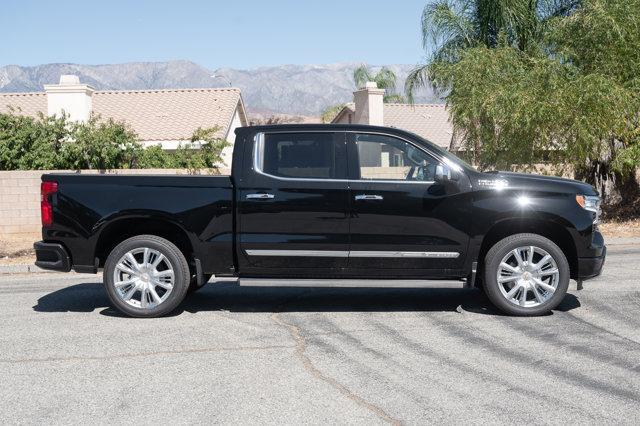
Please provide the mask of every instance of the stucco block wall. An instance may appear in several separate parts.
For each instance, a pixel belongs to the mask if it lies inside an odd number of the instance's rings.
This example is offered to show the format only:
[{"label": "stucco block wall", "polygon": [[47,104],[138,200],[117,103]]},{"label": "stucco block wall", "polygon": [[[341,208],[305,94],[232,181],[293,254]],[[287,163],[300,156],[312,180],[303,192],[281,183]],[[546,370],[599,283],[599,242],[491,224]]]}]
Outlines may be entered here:
[{"label": "stucco block wall", "polygon": [[[37,239],[41,232],[40,203],[40,186],[42,174],[59,172],[70,173],[66,171],[0,171],[0,240],[17,240],[23,238],[32,238]],[[85,170],[79,173],[86,174],[126,174],[130,175],[151,174],[185,175],[190,173],[183,169],[150,169],[136,170],[111,170],[107,171]],[[229,170],[225,168],[219,171],[223,174],[228,174]],[[207,174],[204,170],[201,174]]]}]

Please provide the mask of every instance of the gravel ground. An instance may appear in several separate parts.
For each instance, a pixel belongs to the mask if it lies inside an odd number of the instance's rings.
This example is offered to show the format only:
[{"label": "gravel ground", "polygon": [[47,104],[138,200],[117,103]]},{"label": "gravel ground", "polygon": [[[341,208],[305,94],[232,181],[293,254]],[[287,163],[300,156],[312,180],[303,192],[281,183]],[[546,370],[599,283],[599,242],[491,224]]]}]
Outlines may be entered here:
[{"label": "gravel ground", "polygon": [[604,273],[577,292],[574,282],[565,300],[552,315],[535,318],[515,318],[498,315],[479,291],[456,288],[434,289],[299,289],[238,287],[232,282],[210,284],[188,299],[177,314],[167,318],[138,320],[121,317],[110,307],[97,275],[35,274],[0,275],[0,423],[37,423],[232,423],[311,424],[444,423],[637,423],[640,413],[640,281],[640,245],[611,246]]}]

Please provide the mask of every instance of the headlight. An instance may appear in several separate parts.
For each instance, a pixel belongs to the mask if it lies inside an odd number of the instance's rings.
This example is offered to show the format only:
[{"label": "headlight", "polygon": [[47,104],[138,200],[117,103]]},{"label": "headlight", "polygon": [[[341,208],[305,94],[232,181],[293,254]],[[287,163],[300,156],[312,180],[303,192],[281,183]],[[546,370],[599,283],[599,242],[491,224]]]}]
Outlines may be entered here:
[{"label": "headlight", "polygon": [[601,201],[599,196],[594,196],[576,195],[576,201],[582,208],[595,214],[594,219],[594,223],[598,223],[600,214],[600,205]]}]

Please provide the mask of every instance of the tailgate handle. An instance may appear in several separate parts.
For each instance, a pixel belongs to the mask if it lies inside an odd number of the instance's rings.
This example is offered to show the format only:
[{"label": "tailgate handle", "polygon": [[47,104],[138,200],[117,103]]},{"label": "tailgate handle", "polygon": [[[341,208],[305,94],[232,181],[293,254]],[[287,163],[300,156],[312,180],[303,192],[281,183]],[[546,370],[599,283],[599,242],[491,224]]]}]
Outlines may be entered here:
[{"label": "tailgate handle", "polygon": [[273,199],[275,196],[273,194],[263,193],[256,193],[252,194],[247,194],[246,197],[248,199]]},{"label": "tailgate handle", "polygon": [[383,196],[379,195],[363,194],[359,194],[361,195],[356,195],[355,198],[356,201],[365,200],[383,200]]}]

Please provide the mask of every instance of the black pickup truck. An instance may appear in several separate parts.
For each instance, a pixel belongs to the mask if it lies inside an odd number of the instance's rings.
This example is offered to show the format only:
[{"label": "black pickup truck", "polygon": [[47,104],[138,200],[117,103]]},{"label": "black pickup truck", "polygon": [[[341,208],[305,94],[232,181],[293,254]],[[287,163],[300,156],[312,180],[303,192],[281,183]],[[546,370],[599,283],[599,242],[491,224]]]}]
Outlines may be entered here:
[{"label": "black pickup truck", "polygon": [[230,176],[150,176],[50,174],[42,175],[42,201],[43,241],[34,244],[39,268],[94,273],[102,269],[105,287],[113,305],[126,314],[137,317],[163,316],[176,308],[190,290],[198,289],[212,277],[238,277],[242,285],[307,286],[419,286],[430,281],[459,281],[464,287],[481,286],[494,304],[504,312],[515,315],[542,315],[557,306],[566,294],[570,278],[580,281],[600,274],[607,251],[597,225],[600,200],[591,185],[567,179],[503,172],[480,173],[452,154],[411,133],[392,128],[352,125],[281,125],[238,128]]}]

